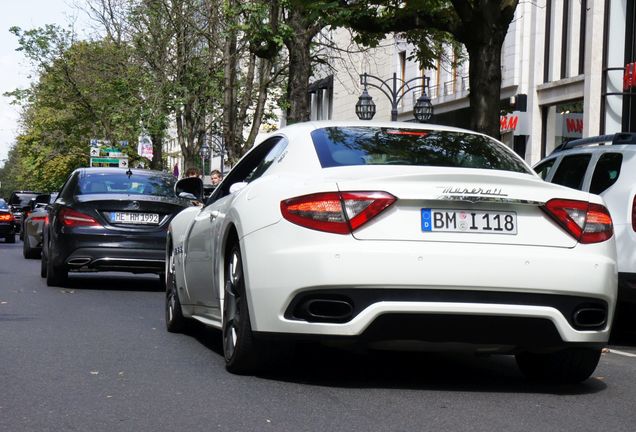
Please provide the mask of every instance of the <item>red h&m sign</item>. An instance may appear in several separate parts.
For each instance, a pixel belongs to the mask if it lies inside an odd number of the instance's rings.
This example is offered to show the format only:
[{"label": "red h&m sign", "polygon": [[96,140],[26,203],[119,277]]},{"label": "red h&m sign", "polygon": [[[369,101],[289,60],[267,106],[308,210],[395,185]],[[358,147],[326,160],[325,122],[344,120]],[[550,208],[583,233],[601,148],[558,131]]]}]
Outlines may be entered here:
[{"label": "red h&m sign", "polygon": [[567,118],[565,119],[566,123],[566,128],[568,133],[577,133],[581,134],[583,131],[583,119],[581,118]]},{"label": "red h&m sign", "polygon": [[634,63],[629,63],[625,65],[623,84],[623,91],[628,91],[634,89],[636,86],[636,62],[632,62]]},{"label": "red h&m sign", "polygon": [[502,133],[516,130],[518,125],[519,119],[518,115],[509,115],[505,116],[500,116],[500,133]]}]

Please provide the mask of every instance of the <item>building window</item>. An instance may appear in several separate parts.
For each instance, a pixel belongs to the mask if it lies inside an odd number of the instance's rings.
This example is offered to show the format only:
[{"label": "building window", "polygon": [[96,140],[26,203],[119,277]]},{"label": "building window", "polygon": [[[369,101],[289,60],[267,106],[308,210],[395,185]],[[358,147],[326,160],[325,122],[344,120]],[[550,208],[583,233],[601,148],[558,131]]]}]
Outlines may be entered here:
[{"label": "building window", "polygon": [[329,76],[329,77],[316,81],[309,85],[309,92],[311,104],[310,120],[329,120],[332,118],[333,98],[333,76]]},{"label": "building window", "polygon": [[554,149],[572,140],[583,137],[583,120],[584,116],[583,105],[583,99],[577,100],[544,107],[545,112],[543,128],[544,128],[545,144],[541,157],[551,153]]}]

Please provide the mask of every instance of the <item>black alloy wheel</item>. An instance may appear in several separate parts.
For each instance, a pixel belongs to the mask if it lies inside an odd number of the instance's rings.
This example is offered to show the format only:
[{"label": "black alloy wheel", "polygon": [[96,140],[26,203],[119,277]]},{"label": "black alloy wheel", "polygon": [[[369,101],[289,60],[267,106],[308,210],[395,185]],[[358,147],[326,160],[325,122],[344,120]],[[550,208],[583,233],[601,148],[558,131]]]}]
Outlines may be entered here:
[{"label": "black alloy wheel", "polygon": [[[174,248],[170,246],[170,255],[167,259],[166,263],[167,271],[167,277],[165,281],[166,289],[165,317],[166,327],[166,331],[173,333],[182,333],[186,328],[187,320],[183,315],[176,284],[175,271],[175,263]],[[162,273],[160,277],[164,274]]]},{"label": "black alloy wheel", "polygon": [[238,244],[233,244],[226,259],[224,276],[225,284],[223,306],[223,314],[222,331],[224,356],[227,370],[232,373],[239,374],[247,374],[255,372],[263,361],[263,349],[261,344],[253,338],[246,296],[242,257]]}]

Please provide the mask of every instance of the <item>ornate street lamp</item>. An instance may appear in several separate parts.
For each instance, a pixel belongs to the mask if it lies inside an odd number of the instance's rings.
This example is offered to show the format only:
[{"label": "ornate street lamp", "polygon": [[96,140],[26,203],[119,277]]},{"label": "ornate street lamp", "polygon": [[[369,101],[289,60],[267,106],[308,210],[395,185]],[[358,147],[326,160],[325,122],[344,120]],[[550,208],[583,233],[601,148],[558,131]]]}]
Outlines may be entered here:
[{"label": "ornate street lamp", "polygon": [[421,93],[423,94],[418,98],[416,103],[413,108],[414,116],[418,122],[423,123],[429,121],[432,116],[433,112],[433,106],[429,97],[425,93]]},{"label": "ornate street lamp", "polygon": [[372,98],[365,87],[362,94],[359,98],[358,102],[355,107],[355,111],[357,115],[360,120],[371,120],[374,116],[376,112],[376,106]]},{"label": "ornate street lamp", "polygon": [[[416,77],[406,81],[397,78],[396,72],[391,79],[383,80],[378,77],[365,73],[360,75],[360,83],[364,88],[362,95],[360,96],[355,108],[356,114],[360,120],[371,120],[376,112],[376,108],[371,96],[368,94],[367,87],[370,86],[380,90],[389,100],[391,104],[391,121],[397,121],[398,113],[398,105],[407,92],[418,89],[422,89],[422,95],[417,101],[414,107],[414,115],[418,121],[423,122],[430,120],[433,114],[433,107],[430,99],[426,94],[426,90],[429,85],[429,77]],[[411,84],[417,81],[422,81],[422,84]]]},{"label": "ornate street lamp", "polygon": [[201,156],[202,166],[202,175],[205,176],[205,160],[209,158],[211,150],[207,142],[204,142],[201,146],[199,152],[200,158]]}]

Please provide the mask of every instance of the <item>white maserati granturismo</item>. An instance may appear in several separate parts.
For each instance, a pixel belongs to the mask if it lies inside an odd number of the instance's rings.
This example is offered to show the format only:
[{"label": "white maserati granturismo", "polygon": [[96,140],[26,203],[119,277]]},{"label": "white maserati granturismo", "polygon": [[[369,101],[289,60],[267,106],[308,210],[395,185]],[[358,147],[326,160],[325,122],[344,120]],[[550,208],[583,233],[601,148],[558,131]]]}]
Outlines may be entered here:
[{"label": "white maserati granturismo", "polygon": [[542,181],[523,160],[503,144],[487,136],[462,129],[412,123],[348,122],[308,122],[285,127],[249,151],[233,168],[203,206],[185,209],[172,220],[168,231],[166,270],[166,323],[168,331],[179,332],[191,318],[221,330],[227,370],[244,374],[258,369],[277,339],[352,342],[378,349],[467,349],[481,353],[515,354],[520,369],[531,378],[571,382],[586,380],[593,373],[608,339],[616,300],[617,270],[612,221],[601,197]]}]

